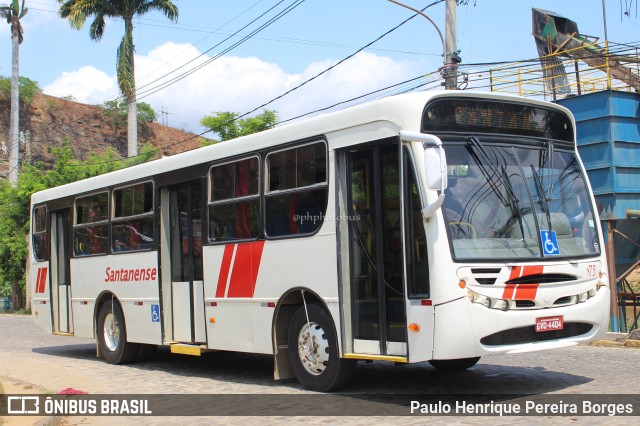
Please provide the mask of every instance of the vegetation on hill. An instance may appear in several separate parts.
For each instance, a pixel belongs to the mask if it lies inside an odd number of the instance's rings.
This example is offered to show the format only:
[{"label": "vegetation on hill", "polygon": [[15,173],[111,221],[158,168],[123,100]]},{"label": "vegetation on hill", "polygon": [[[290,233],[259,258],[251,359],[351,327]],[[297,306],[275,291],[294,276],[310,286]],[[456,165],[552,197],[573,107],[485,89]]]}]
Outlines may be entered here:
[{"label": "vegetation on hill", "polygon": [[35,165],[25,164],[21,173],[16,187],[11,187],[7,180],[0,181],[0,204],[2,211],[0,218],[0,284],[4,291],[11,285],[14,310],[22,308],[25,289],[25,268],[27,257],[27,236],[29,232],[30,200],[32,194],[39,191],[148,161],[157,155],[157,149],[149,144],[144,145],[137,157],[121,160],[119,154],[112,148],[101,154],[92,154],[84,161],[74,157],[68,142],[62,148],[52,148],[52,153],[56,160],[52,169],[47,169],[42,161]]},{"label": "vegetation on hill", "polygon": [[[42,89],[39,87],[38,82],[32,80],[26,77],[21,76],[19,79],[20,84],[19,93],[21,102],[30,103],[32,102],[36,94],[41,93]],[[9,98],[11,91],[11,86],[12,82],[10,77],[6,77],[0,76],[0,92],[3,96]]]}]

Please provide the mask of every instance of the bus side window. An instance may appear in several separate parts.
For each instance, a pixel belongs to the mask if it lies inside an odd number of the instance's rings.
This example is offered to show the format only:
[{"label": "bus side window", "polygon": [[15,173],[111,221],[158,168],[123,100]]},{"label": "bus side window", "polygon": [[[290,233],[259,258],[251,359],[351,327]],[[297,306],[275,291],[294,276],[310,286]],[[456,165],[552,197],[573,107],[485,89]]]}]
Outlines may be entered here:
[{"label": "bus side window", "polygon": [[407,283],[409,298],[424,298],[430,296],[429,268],[426,235],[421,211],[422,207],[418,185],[412,161],[406,147],[403,151],[405,189],[405,198],[408,203],[408,207],[405,212],[405,221],[408,235],[406,247],[406,251],[408,258],[408,270]]},{"label": "bus side window", "polygon": [[108,253],[108,192],[103,192],[84,197],[80,197],[75,200],[74,234],[74,254],[77,256],[104,254]]},{"label": "bus side window", "polygon": [[260,162],[258,156],[211,167],[210,175],[209,226],[209,240],[213,242],[219,242],[254,239],[258,237],[259,199],[259,170]]},{"label": "bus side window", "polygon": [[33,253],[36,260],[41,261],[46,260],[48,254],[47,245],[47,208],[43,205],[33,208],[33,214],[32,235]]},{"label": "bus side window", "polygon": [[278,237],[292,235],[309,235],[317,231],[324,221],[324,213],[327,203],[328,188],[326,175],[327,167],[326,145],[323,141],[271,153],[267,157],[268,179],[265,192],[265,227],[266,235],[270,237]]},{"label": "bus side window", "polygon": [[153,183],[147,182],[113,190],[112,238],[112,252],[118,252],[149,250],[153,249],[154,243],[153,200]]}]

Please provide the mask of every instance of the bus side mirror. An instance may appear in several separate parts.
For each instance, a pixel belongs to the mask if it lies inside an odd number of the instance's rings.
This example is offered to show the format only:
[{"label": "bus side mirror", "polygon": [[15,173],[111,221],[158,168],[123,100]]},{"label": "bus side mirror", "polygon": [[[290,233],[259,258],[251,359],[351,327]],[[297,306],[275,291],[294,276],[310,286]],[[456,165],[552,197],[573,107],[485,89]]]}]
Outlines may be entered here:
[{"label": "bus side mirror", "polygon": [[439,145],[435,147],[426,146],[424,152],[424,157],[427,185],[429,189],[442,191],[447,188],[448,181],[447,176],[447,165],[445,152],[439,139],[438,138]]},{"label": "bus side mirror", "polygon": [[427,187],[432,190],[444,191],[447,187],[447,166],[446,155],[441,141],[438,137],[429,134],[400,131],[400,136],[402,140],[413,142],[418,142],[422,143],[424,150],[424,161],[427,184]]},{"label": "bus side mirror", "polygon": [[434,135],[401,131],[400,136],[402,140],[422,143],[424,150],[424,162],[427,187],[432,190],[442,191],[437,200],[427,206],[421,211],[426,222],[441,206],[445,198],[444,191],[447,187],[448,182],[447,175],[447,166],[446,155],[440,139]]}]

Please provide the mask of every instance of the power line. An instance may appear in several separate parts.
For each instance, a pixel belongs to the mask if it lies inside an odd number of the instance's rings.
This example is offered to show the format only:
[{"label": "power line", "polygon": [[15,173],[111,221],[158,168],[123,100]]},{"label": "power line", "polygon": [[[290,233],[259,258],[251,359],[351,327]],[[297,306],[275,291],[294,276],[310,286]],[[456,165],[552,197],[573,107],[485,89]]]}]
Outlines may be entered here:
[{"label": "power line", "polygon": [[[399,24],[367,44],[341,60],[300,84],[269,101],[236,118],[239,119],[244,117],[280,99],[321,76],[335,68],[373,44],[375,43],[389,34],[395,31],[412,19],[420,14],[416,13],[403,21]],[[428,8],[444,1],[445,0],[438,0],[424,7],[420,12],[422,12]]]},{"label": "power line", "polygon": [[[290,12],[306,0],[295,0],[282,11],[248,35],[243,37],[243,39],[221,53],[214,58],[203,64],[182,75],[179,79],[184,78],[194,72],[216,59],[227,53],[236,47],[245,42],[258,32],[263,30]],[[142,87],[146,87],[151,84],[185,66],[189,63],[202,56],[220,45],[256,22],[286,0],[280,0],[280,1],[236,32],[231,36],[207,50],[202,54],[172,71]],[[174,83],[175,81],[168,84],[165,83],[148,90],[158,89],[138,98],[141,99],[150,95]],[[116,97],[113,101],[123,100],[125,98],[121,95]],[[89,125],[97,120],[94,119],[82,125]],[[12,140],[9,144],[9,148],[15,145]],[[79,126],[70,128],[71,131],[82,126]],[[87,114],[75,120],[80,120],[89,114]],[[231,19],[229,23],[238,17]],[[109,102],[108,98],[105,102]]]},{"label": "power line", "polygon": [[[203,63],[165,82],[161,83],[156,86],[146,90],[141,90],[137,91],[136,96],[138,99],[142,99],[151,95],[183,79],[199,70],[228,53],[237,47],[243,44],[254,36],[268,27],[283,17],[307,0],[296,0],[275,16],[243,38],[239,41],[228,47]],[[212,48],[205,52],[206,53],[214,48]],[[226,39],[223,42],[229,39],[231,36]],[[150,84],[148,84],[142,87],[146,87]],[[159,79],[154,80],[158,81]]]}]

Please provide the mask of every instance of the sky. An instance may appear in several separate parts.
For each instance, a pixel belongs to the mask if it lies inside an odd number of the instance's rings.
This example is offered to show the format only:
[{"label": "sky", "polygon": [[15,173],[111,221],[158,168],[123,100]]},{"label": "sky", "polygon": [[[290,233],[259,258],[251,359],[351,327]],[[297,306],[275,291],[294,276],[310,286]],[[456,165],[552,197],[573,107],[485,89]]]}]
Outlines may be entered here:
[{"label": "sky", "polygon": [[[168,21],[162,14],[152,12],[134,20],[135,63],[139,102],[148,102],[157,113],[159,122],[198,133],[204,130],[199,123],[203,116],[222,110],[245,114],[280,96],[331,66],[336,68],[265,107],[277,111],[280,119],[285,120],[436,71],[442,64],[442,46],[435,27],[424,18],[417,16],[344,62],[338,63],[394,28],[415,13],[385,0],[173,0],[179,9],[178,23]],[[74,29],[58,14],[58,0],[26,0],[27,14],[22,20],[24,41],[20,48],[20,74],[36,81],[46,94],[62,97],[71,96],[80,103],[99,104],[118,98],[115,67],[117,48],[125,31],[122,20],[108,20],[102,40],[96,43],[89,38],[90,18],[81,30]],[[581,33],[604,38],[603,0],[469,0],[468,4],[457,6],[457,44],[463,64],[524,60],[537,57],[537,52],[531,30],[531,7],[551,10],[576,22]],[[638,0],[605,0],[608,40],[619,43],[636,43],[640,38]],[[0,75],[11,76],[11,53],[10,26],[0,20]],[[445,7],[442,1],[424,11],[445,34]],[[298,5],[232,50],[228,49],[291,5]],[[420,9],[434,2],[430,0],[402,0],[409,6]]]}]

